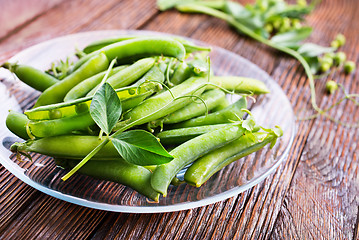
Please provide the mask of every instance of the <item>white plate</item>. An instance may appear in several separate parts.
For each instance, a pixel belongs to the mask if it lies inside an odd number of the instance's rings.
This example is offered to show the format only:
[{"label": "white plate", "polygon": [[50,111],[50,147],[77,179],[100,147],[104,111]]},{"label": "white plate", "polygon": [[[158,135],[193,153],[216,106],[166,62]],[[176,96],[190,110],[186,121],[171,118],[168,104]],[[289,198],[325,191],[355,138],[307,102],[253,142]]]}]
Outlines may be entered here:
[{"label": "white plate", "polygon": [[[256,65],[245,59],[224,49],[212,46],[211,59],[211,64],[216,75],[239,75],[255,78],[265,82],[272,93],[259,97],[251,110],[259,124],[265,127],[280,126],[285,133],[272,150],[267,147],[258,152],[229,165],[217,173],[202,186],[197,188],[184,184],[177,187],[170,185],[167,198],[161,197],[159,203],[148,202],[145,197],[129,188],[113,182],[98,180],[77,174],[64,183],[60,179],[66,171],[57,167],[51,158],[39,154],[35,154],[32,162],[18,162],[9,150],[9,145],[18,139],[6,129],[5,122],[8,109],[22,111],[31,107],[39,93],[22,83],[4,69],[0,70],[0,78],[4,79],[0,85],[0,101],[2,102],[0,110],[0,138],[2,143],[0,147],[0,163],[12,173],[27,184],[49,195],[69,202],[88,207],[117,212],[142,213],[151,213],[177,211],[203,206],[227,199],[240,193],[252,187],[262,181],[270,174],[287,158],[289,150],[293,142],[295,131],[295,119],[291,105],[284,93],[275,81]],[[70,35],[50,40],[31,47],[19,53],[8,61],[31,65],[44,70],[49,68],[52,61],[65,58],[73,53],[76,46],[80,49],[93,41],[109,37],[132,34],[151,35],[164,33],[142,31],[95,31]],[[206,44],[196,41],[196,43],[206,45]]]}]

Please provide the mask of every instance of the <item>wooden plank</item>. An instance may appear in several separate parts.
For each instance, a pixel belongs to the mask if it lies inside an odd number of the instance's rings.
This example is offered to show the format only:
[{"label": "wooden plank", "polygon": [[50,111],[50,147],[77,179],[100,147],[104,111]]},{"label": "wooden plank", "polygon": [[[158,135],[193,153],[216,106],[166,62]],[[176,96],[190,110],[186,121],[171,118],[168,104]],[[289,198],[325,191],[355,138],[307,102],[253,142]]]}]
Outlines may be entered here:
[{"label": "wooden plank", "polygon": [[[27,233],[42,237],[47,236],[46,232],[50,232],[52,238],[63,238],[72,233],[71,237],[91,237],[98,239],[117,237],[121,239],[128,237],[136,238],[140,236],[146,239],[186,238],[193,239],[225,238],[232,239],[251,238],[256,239],[269,238],[273,229],[275,230],[272,237],[277,239],[301,236],[311,236],[301,223],[302,219],[296,204],[292,201],[303,191],[297,184],[307,173],[296,176],[293,182],[294,186],[288,194],[295,197],[284,199],[297,166],[302,167],[301,159],[309,159],[306,154],[302,154],[307,138],[314,139],[333,136],[322,130],[329,126],[319,120],[298,123],[298,133],[288,161],[280,167],[276,173],[271,175],[266,181],[238,196],[225,201],[205,207],[176,213],[160,214],[129,214],[109,213],[83,208],[57,200],[42,194],[32,203],[27,202],[25,210],[20,212],[18,207],[16,210],[19,215],[11,218],[4,236],[17,237],[16,233],[12,229],[20,228],[17,234]],[[239,37],[222,22],[201,15],[181,15],[174,11],[162,13],[147,24],[141,23],[145,29],[163,31],[188,36],[227,48],[245,56],[256,63],[274,76],[290,98],[295,110],[301,116],[305,115],[300,111],[306,108],[306,115],[311,107],[308,103],[310,98],[308,85],[300,67],[293,61],[280,55],[273,57],[273,52],[259,45],[248,39]],[[343,161],[342,166],[353,180],[349,182],[355,186],[357,167],[351,163],[356,161],[348,158]],[[102,26],[92,23],[88,25],[84,24],[74,28],[88,30]],[[318,185],[318,180],[312,176],[305,184]],[[317,133],[309,131],[313,124],[323,129]],[[67,219],[58,223],[53,221],[45,222],[53,216],[57,219]],[[317,99],[326,104],[325,96],[322,92]],[[282,225],[291,226],[295,230],[302,229],[302,231],[289,231]],[[317,26],[327,26],[317,19],[313,22]],[[287,210],[284,218],[282,203],[283,199]],[[342,141],[334,144],[335,149],[345,142],[343,137]],[[280,221],[274,226],[277,216],[281,210]],[[319,90],[324,88],[324,81],[317,85]],[[19,227],[18,216],[25,217]],[[311,212],[313,205],[309,205],[304,210]],[[223,36],[224,41],[219,41],[216,36]],[[314,221],[320,221],[319,214],[315,216]],[[314,202],[319,202],[315,209],[321,209],[319,200]],[[336,215],[343,216],[342,208]],[[326,30],[320,37],[325,40]],[[357,135],[351,135],[352,139],[357,140]],[[354,80],[350,80],[348,85],[353,84]],[[12,188],[19,185],[13,183]],[[325,187],[321,195],[325,195]],[[88,222],[88,218],[96,219]],[[119,15],[115,20],[121,20]],[[55,209],[53,214],[49,209]],[[39,228],[38,231],[29,229]],[[106,18],[100,21],[107,22]],[[177,24],[171,24],[166,21],[172,22]],[[72,216],[79,214],[77,218]],[[358,155],[354,152],[353,157]],[[355,56],[359,55],[354,51]]]},{"label": "wooden plank", "polygon": [[[0,57],[6,49],[6,52],[13,51],[18,51],[35,44],[52,38],[86,30],[86,31],[99,29],[103,29],[111,22],[115,24],[111,25],[116,29],[121,29],[136,28],[158,11],[155,9],[147,9],[149,2],[139,1],[141,0],[131,1],[98,1],[94,0],[88,1],[74,0],[76,1],[66,1],[49,10],[46,14],[40,16],[35,20],[29,23],[17,32],[8,36],[0,41],[1,46]],[[121,21],[114,19],[107,19],[109,13],[111,15],[120,16]],[[136,9],[136,11],[129,11],[132,9]],[[125,17],[127,13],[128,18]]]},{"label": "wooden plank", "polygon": [[[238,236],[244,233],[235,232],[238,229],[246,229],[236,223],[246,224],[246,221],[239,221],[242,217],[248,220],[248,213],[253,208],[254,200],[258,198],[258,194],[262,191],[263,187],[261,184],[261,187],[257,187],[251,194],[241,194],[239,204],[238,201],[228,200],[229,202],[228,208],[233,210],[228,215],[229,223],[239,226],[239,228],[235,227],[230,231],[228,231],[228,225],[218,224],[218,219],[223,209],[224,203],[222,202],[197,210],[204,214],[194,221],[191,214],[184,214],[187,212],[177,213],[161,214],[162,219],[158,222],[156,234],[161,238],[171,237],[179,237],[175,230],[182,229],[182,235],[186,235],[185,229],[193,229],[192,231],[194,238],[204,237],[209,238],[211,234],[205,236],[205,232],[209,229],[214,232],[214,230],[217,226],[221,226],[226,229],[221,233],[224,234],[230,232],[229,237]],[[132,229],[133,222],[137,222],[141,219],[142,224],[147,226],[151,225],[151,217],[148,215],[141,215],[139,218],[137,215],[119,214],[111,214],[112,217],[107,217],[101,226],[111,225],[111,227],[106,234],[101,230],[93,236],[100,238],[107,236],[114,236],[120,238],[126,237],[132,232],[134,236],[136,231]],[[224,29],[220,26],[217,29],[225,35],[227,35],[229,40],[232,37],[237,38],[237,35],[233,33],[227,28]],[[211,39],[212,33],[206,34],[192,28],[194,32],[198,34],[199,39]],[[179,15],[184,17],[188,20],[182,24],[188,27],[189,33],[191,30],[191,25],[188,23],[193,23],[192,16],[191,18],[185,15]],[[253,59],[263,55],[263,51],[254,51],[250,54]],[[239,215],[237,209],[249,209],[245,212],[241,210]],[[143,231],[142,235],[148,236],[152,235]],[[44,219],[46,214],[42,215],[37,217]],[[59,215],[63,215],[67,212],[59,213]],[[187,225],[189,221],[194,225]],[[77,226],[78,230],[82,228],[82,226]],[[186,220],[187,221],[182,221],[184,215]],[[123,220],[128,218],[132,221]],[[209,220],[211,224],[206,224]],[[145,228],[150,230],[149,226]],[[216,22],[220,25],[223,23]],[[226,45],[229,49],[231,46]],[[151,25],[150,27],[145,29],[151,29]],[[248,48],[240,48],[244,50]],[[195,228],[195,226],[199,226],[199,228]],[[204,18],[203,16],[199,18]]]},{"label": "wooden plank", "polygon": [[60,235],[69,239],[82,239],[87,237],[93,232],[90,230],[94,229],[106,214],[106,212],[77,206],[54,198],[44,194],[37,192],[37,199],[28,202],[29,206],[16,217],[16,221],[12,221],[1,234],[3,239],[28,239],[28,235],[38,239],[51,238],[56,238]]},{"label": "wooden plank", "polygon": [[[68,237],[67,229],[73,229],[74,238],[91,235],[96,226],[108,212],[94,210],[77,206],[72,204],[62,205],[63,201],[48,197],[45,201],[39,200],[47,196],[23,183],[8,172],[1,166],[0,170],[5,174],[0,174],[0,188],[1,210],[0,235],[18,238],[23,237],[23,232],[30,231],[31,225],[30,223],[37,219],[34,224],[37,225],[34,229],[44,226],[52,229],[38,230],[36,234],[40,237],[47,234],[57,236],[64,234],[63,237]],[[65,34],[72,33],[83,29],[90,30],[96,30],[85,26],[101,21],[108,11],[112,10],[113,15],[117,15],[120,8],[127,12],[130,8],[139,10],[132,12],[131,19],[121,23],[123,28],[136,27],[144,23],[138,20],[149,18],[158,11],[148,11],[143,5],[148,3],[141,1],[108,1],[104,2],[96,1],[67,1],[47,12],[28,24],[27,26],[0,42],[1,49],[6,49],[6,52],[0,53],[1,61],[4,61],[21,49],[38,42]],[[38,212],[31,209],[47,205],[50,202],[55,209],[56,207],[56,215],[66,218],[65,223],[61,220],[57,222],[46,221],[53,216],[52,211],[48,209]],[[83,219],[77,218],[77,214],[82,214],[83,218],[88,217],[91,222],[82,226]],[[64,19],[61,25],[54,26],[50,23],[56,23],[59,19]],[[19,228],[18,223],[22,226],[21,231],[16,231],[10,226],[16,226]],[[27,218],[24,216],[35,216],[32,218]],[[21,223],[18,221],[24,218]],[[91,221],[92,218],[97,221]],[[82,9],[81,13],[78,9]]]},{"label": "wooden plank", "polygon": [[[213,210],[213,205],[200,209],[205,212],[203,216],[207,225],[206,230],[202,229],[198,229],[197,234],[189,237],[194,239],[203,238],[207,239],[214,236],[220,238],[224,237],[230,239],[234,238],[238,239],[245,238],[269,238],[272,229],[281,206],[282,201],[291,182],[293,174],[298,164],[311,126],[314,122],[300,122],[298,129],[300,129],[290,157],[288,162],[278,170],[276,174],[266,180],[266,182],[255,187],[249,196],[240,207],[242,211],[232,211],[230,216],[228,222],[219,222],[218,214],[225,212],[230,212],[220,204],[215,204],[215,206],[221,205],[218,209]],[[279,82],[291,98],[290,99],[295,106],[296,112],[301,112],[302,109],[306,109],[306,115],[310,107],[309,103],[310,95],[308,89],[308,84],[301,68],[295,67],[291,67],[294,61],[281,61],[279,67],[275,68],[274,74],[275,79],[280,78]],[[189,219],[185,218],[171,223],[173,229],[182,228],[180,229],[190,228],[193,223],[192,217]],[[211,231],[205,231],[214,227],[226,229],[222,234],[211,235]],[[154,22],[155,27],[150,24],[147,28],[157,30],[156,21],[161,22],[161,14]],[[189,34],[194,27],[189,22],[185,29]],[[160,238],[169,232],[165,230],[157,229],[162,232],[157,234]],[[171,33],[177,33],[176,27],[165,29],[171,31]],[[257,60],[257,55],[252,55],[249,59]],[[201,38],[211,41],[206,34]],[[179,232],[174,238],[181,236],[184,233]],[[320,93],[318,99],[322,98],[324,93]],[[323,89],[324,83],[317,88]],[[298,85],[290,84],[293,82],[298,82]],[[181,18],[172,12],[177,19]],[[197,30],[192,36],[201,31]],[[245,53],[249,49],[245,47]],[[234,201],[231,199],[224,202]],[[199,224],[202,228],[204,224]],[[195,22],[196,18],[192,16]],[[285,71],[289,68],[289,72]],[[199,15],[198,18],[203,18]],[[187,224],[187,227],[182,226]],[[302,112],[301,116],[304,116]]]},{"label": "wooden plank", "polygon": [[[270,223],[272,227],[280,208],[280,199],[284,197],[286,189],[290,182],[292,174],[297,164],[298,158],[301,152],[311,124],[304,123],[302,127],[301,135],[296,138],[296,143],[286,165],[282,166],[276,174],[254,188],[234,198],[205,207],[186,211],[179,213],[169,213],[156,216],[155,234],[153,231],[154,227],[148,227],[153,224],[151,216],[141,215],[141,226],[146,226],[144,232],[140,235],[147,239],[152,235],[152,239],[209,239],[215,237],[219,239],[224,238],[229,239],[256,236],[262,228],[269,228]],[[259,49],[257,44],[248,39],[239,38],[222,22],[205,16],[180,14],[174,11],[170,11],[161,14],[145,27],[146,30],[165,31],[175,34],[179,34],[222,46],[229,49],[235,48],[239,54],[244,54],[251,60],[267,57],[271,60],[272,52]],[[279,77],[280,84],[285,85],[289,79],[300,82],[297,86],[286,84],[291,91],[308,85],[301,74],[295,74],[298,67],[293,68],[294,61],[280,60],[276,59],[269,64],[264,60],[258,64],[269,72],[274,72],[275,78]],[[310,96],[297,94],[293,96],[292,102],[307,103]],[[113,238],[113,228],[105,233],[97,233],[95,238]],[[115,236],[120,239],[138,235],[133,234],[126,230]],[[127,224],[133,224],[132,220],[125,223],[119,220],[114,222],[115,230]],[[169,26],[161,23],[167,20],[178,24]],[[215,36],[222,36],[226,41],[217,42]],[[272,222],[264,222],[267,216]],[[265,213],[260,209],[268,209]],[[228,221],[222,222],[223,217]],[[279,68],[275,63],[280,63]],[[264,204],[260,201],[264,199]]]},{"label": "wooden plank", "polygon": [[[273,239],[358,239],[357,231],[359,211],[358,212],[359,201],[358,197],[359,192],[358,163],[358,148],[357,144],[359,136],[357,129],[347,128],[319,118],[315,121],[308,137],[307,143],[294,176],[293,181],[283,204],[272,235]],[[347,44],[341,49],[347,53],[348,59],[354,60],[358,64],[359,50],[357,46],[358,42],[355,37],[358,33],[356,17],[358,13],[357,8],[352,8],[358,2],[350,1],[343,1],[340,8],[332,4],[322,4],[311,21],[320,22],[322,32],[334,34],[341,31],[347,38]],[[346,102],[330,113],[343,121],[355,123],[359,118],[359,111],[352,103]],[[340,70],[328,76],[343,84],[345,90],[352,93],[359,92],[358,83],[358,70],[354,75],[345,76]],[[322,109],[329,106],[344,96],[338,92],[333,96],[324,95],[321,104]],[[341,21],[334,21],[322,22],[318,19],[342,15]],[[323,91],[325,78],[317,89]],[[320,34],[317,34],[316,38],[320,38]]]},{"label": "wooden plank", "polygon": [[2,13],[0,16],[0,21],[2,24],[2,30],[0,33],[0,39],[4,38],[8,35],[20,29],[22,25],[34,20],[40,15],[44,13],[48,10],[65,0],[55,0],[51,1],[43,0],[34,0],[30,1],[14,0],[11,1],[0,1],[0,8]]}]

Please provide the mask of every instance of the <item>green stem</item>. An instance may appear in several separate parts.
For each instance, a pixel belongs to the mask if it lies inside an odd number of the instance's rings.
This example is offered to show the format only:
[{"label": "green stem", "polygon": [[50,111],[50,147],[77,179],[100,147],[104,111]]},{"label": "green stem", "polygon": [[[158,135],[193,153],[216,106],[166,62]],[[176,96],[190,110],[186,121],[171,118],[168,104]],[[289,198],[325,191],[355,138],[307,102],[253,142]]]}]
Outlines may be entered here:
[{"label": "green stem", "polygon": [[193,4],[184,4],[176,6],[177,9],[182,12],[192,12],[203,13],[226,21],[231,25],[241,32],[256,40],[273,48],[288,54],[297,59],[302,65],[309,80],[310,87],[311,93],[311,102],[313,107],[319,114],[323,114],[325,112],[320,108],[319,108],[316,102],[316,95],[315,90],[314,77],[312,73],[309,65],[303,57],[297,52],[289,48],[276,45],[276,44],[269,40],[264,38],[259,35],[255,33],[244,25],[238,22],[231,16],[218,10],[214,9],[204,6]]},{"label": "green stem", "polygon": [[116,63],[117,59],[116,58],[112,60],[107,70],[105,75],[100,83],[101,84],[99,84],[94,88],[97,89],[93,91],[96,92],[107,80],[109,75],[112,70],[115,63]]},{"label": "green stem", "polygon": [[98,152],[110,141],[109,137],[106,137],[102,143],[100,144],[95,148],[83,159],[72,169],[66,175],[61,178],[64,182],[65,181],[69,178],[77,171],[89,160]]}]

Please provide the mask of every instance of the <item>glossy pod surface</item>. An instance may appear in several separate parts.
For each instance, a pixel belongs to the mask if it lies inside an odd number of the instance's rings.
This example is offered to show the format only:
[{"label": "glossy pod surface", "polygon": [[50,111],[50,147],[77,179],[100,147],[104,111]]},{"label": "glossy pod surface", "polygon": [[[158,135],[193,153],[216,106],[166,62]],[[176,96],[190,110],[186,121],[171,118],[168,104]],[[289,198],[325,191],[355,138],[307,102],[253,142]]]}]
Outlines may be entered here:
[{"label": "glossy pod surface", "polygon": [[62,102],[66,94],[76,85],[82,81],[94,75],[107,69],[109,62],[107,58],[104,54],[97,54],[77,70],[65,78],[49,88],[44,91],[40,96],[35,104],[35,107],[56,103]]},{"label": "glossy pod surface", "polygon": [[151,180],[151,184],[154,189],[159,192],[165,196],[167,195],[167,189],[171,181],[181,169],[185,167],[188,164],[194,161],[199,157],[234,140],[238,138],[243,134],[244,130],[241,126],[236,125],[232,126],[229,126],[201,135],[186,142],[173,149],[170,153],[174,158],[171,162],[164,164],[160,165],[156,168],[154,172]]},{"label": "glossy pod surface", "polygon": [[118,63],[127,63],[147,57],[158,56],[164,56],[177,58],[178,60],[183,61],[186,54],[186,51],[183,45],[179,42],[171,38],[163,37],[140,37],[138,38],[130,39],[114,43],[106,46],[96,51],[89,54],[82,58],[74,65],[74,69],[78,68],[88,60],[88,59],[101,52],[105,54],[110,61],[116,58]]},{"label": "glossy pod surface", "polygon": [[[150,180],[152,173],[147,169],[141,166],[136,165],[128,163],[126,161],[119,159],[116,160],[90,161],[81,168],[78,172],[95,178],[107,180],[123,184],[137,191],[147,197],[157,202],[159,198],[159,194],[151,187]],[[79,161],[73,160],[56,160],[57,164],[66,168],[73,168]]]}]

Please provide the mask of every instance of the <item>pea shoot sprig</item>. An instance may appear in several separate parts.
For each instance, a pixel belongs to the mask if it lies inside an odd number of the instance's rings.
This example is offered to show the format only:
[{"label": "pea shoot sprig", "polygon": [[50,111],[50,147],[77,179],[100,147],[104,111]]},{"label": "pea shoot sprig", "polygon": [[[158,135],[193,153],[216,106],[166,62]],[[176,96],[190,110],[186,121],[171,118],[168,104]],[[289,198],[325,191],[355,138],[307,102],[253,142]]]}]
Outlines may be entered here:
[{"label": "pea shoot sprig", "polygon": [[[318,114],[312,115],[316,117],[322,115],[337,123],[352,127],[358,127],[358,124],[352,125],[343,122],[328,115],[327,111],[339,103],[335,103],[327,109],[323,109],[318,106],[316,100],[315,79],[327,75],[330,69],[335,66],[343,66],[345,73],[349,74],[355,70],[355,64],[351,61],[346,61],[346,57],[345,53],[341,52],[336,53],[337,49],[345,43],[345,38],[342,34],[338,34],[332,42],[330,47],[325,47],[312,43],[302,43],[302,41],[307,39],[311,34],[313,30],[310,26],[302,26],[301,22],[306,15],[312,12],[318,1],[313,1],[308,5],[305,0],[298,0],[296,4],[288,4],[281,0],[257,0],[254,4],[250,4],[243,6],[237,2],[218,0],[211,1],[195,0],[157,0],[158,8],[163,11],[174,7],[181,12],[203,13],[226,21],[230,25],[240,33],[248,36],[264,44],[287,54],[293,57],[299,61],[303,67],[308,78],[311,92],[311,105]],[[346,94],[346,98],[358,105],[356,100],[357,94]]]},{"label": "pea shoot sprig", "polygon": [[80,162],[70,171],[66,175],[62,177],[62,180],[66,180],[70,177],[107,144],[111,141],[112,143],[123,159],[130,163],[144,166],[162,164],[171,161],[173,158],[152,134],[143,130],[133,130],[125,132],[124,131],[132,126],[128,126],[119,130],[112,134],[111,133],[116,124],[119,120],[122,114],[122,106],[121,102],[112,86],[106,82],[97,90],[97,91],[92,100],[89,111],[91,116],[101,130],[106,136],[100,144],[94,149]]}]

